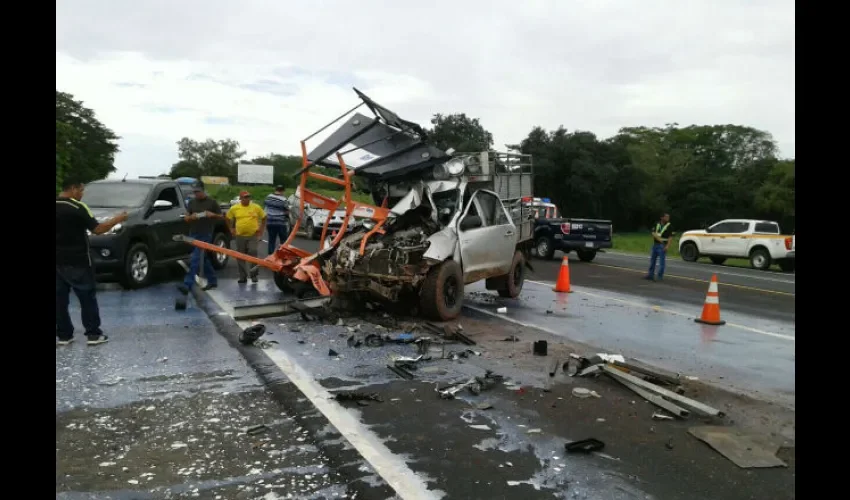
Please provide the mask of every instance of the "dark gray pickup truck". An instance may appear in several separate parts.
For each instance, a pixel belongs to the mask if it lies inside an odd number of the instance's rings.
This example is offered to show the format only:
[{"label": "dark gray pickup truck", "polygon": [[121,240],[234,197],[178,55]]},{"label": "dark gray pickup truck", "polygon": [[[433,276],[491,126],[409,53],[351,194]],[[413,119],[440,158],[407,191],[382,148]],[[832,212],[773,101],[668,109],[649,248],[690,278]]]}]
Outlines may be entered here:
[{"label": "dark gray pickup truck", "polygon": [[[105,234],[89,236],[90,254],[97,274],[115,274],[126,288],[144,287],[150,283],[153,266],[188,259],[194,247],[172,240],[175,234],[189,234],[191,224],[182,219],[186,212],[185,195],[176,181],[168,179],[137,179],[133,180],[111,180],[97,181],[87,184],[82,201],[87,204],[95,218],[102,221],[124,211],[128,212],[129,218]],[[212,243],[221,246],[229,246],[230,234],[223,220],[217,222]],[[220,253],[209,253],[213,266],[219,270],[227,264],[227,256]]]},{"label": "dark gray pickup truck", "polygon": [[557,249],[565,253],[575,251],[580,261],[591,262],[595,257],[598,250],[612,247],[612,222],[608,220],[577,218],[561,218],[557,206],[545,198],[532,198],[523,200],[525,205],[532,209],[535,214],[534,239],[535,243],[534,251],[539,258],[546,259],[551,259]]}]

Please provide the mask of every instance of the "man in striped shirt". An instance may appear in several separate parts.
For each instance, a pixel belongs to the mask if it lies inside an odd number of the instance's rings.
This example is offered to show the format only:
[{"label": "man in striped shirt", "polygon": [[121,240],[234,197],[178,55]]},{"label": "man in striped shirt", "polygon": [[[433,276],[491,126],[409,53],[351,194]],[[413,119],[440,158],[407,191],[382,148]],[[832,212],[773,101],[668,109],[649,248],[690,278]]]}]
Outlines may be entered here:
[{"label": "man in striped shirt", "polygon": [[272,255],[277,248],[276,240],[279,238],[281,244],[285,242],[289,236],[290,226],[289,222],[290,208],[289,203],[284,196],[284,188],[281,184],[275,187],[275,191],[267,196],[264,202],[264,207],[267,217],[268,247],[268,254]]}]

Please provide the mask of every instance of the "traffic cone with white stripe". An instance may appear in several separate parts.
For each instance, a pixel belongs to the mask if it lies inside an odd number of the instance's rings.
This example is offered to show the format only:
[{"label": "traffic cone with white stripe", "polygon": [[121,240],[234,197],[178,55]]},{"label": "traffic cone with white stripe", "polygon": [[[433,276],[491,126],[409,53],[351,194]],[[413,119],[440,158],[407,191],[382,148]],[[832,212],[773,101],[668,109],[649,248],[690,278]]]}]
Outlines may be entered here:
[{"label": "traffic cone with white stripe", "polygon": [[696,322],[708,325],[724,325],[726,322],[720,319],[719,297],[717,277],[716,274],[712,275],[708,291],[705,301],[701,317],[695,319]]},{"label": "traffic cone with white stripe", "polygon": [[562,263],[560,269],[559,274],[554,290],[555,292],[564,293],[572,293],[570,286],[569,262],[568,256],[564,255],[562,259]]}]

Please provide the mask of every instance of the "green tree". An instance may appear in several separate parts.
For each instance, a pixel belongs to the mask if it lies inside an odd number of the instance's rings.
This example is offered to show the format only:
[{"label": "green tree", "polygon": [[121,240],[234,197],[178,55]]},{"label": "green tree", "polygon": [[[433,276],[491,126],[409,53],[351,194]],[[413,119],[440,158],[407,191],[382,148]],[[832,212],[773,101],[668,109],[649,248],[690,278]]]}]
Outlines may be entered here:
[{"label": "green tree", "polygon": [[96,118],[94,111],[84,106],[82,102],[74,99],[72,95],[56,90],[56,182],[58,187],[65,175],[72,175],[84,182],[102,179],[115,170],[114,157],[119,148],[116,142],[119,138]]},{"label": "green tree", "polygon": [[246,153],[241,150],[238,142],[231,139],[218,140],[208,139],[202,142],[185,137],[177,142],[179,161],[172,166],[170,174],[173,178],[185,176],[193,177],[210,176],[217,176],[228,177],[231,183],[236,183],[237,169],[237,163]]},{"label": "green tree", "polygon": [[433,128],[428,131],[429,139],[436,147],[445,150],[452,148],[459,152],[473,152],[489,150],[493,144],[492,134],[483,127],[478,118],[469,118],[465,113],[458,113],[449,115],[435,114],[431,120]]}]

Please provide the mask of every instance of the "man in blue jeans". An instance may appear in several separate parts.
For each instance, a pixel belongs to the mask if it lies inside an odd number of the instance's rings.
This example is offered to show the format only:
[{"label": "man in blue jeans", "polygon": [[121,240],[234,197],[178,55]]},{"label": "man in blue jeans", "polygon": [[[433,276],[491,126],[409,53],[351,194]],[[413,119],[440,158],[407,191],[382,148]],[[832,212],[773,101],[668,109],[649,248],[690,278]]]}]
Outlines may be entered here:
[{"label": "man in blue jeans", "polygon": [[267,222],[266,227],[268,235],[268,254],[272,255],[277,248],[277,239],[282,245],[289,236],[289,221],[290,209],[288,201],[284,196],[284,186],[278,185],[273,193],[269,194],[264,201],[264,207],[267,217]]},{"label": "man in blue jeans", "polygon": [[[207,196],[203,187],[193,186],[194,197],[189,201],[185,220],[191,224],[190,236],[198,240],[208,243],[212,243],[212,239],[215,219],[223,219],[220,206],[217,201]],[[204,251],[195,246],[191,256],[189,269],[182,284],[177,287],[186,296],[194,285],[195,277],[200,269],[201,252]],[[209,258],[204,258],[203,271],[208,284],[202,289],[206,290],[217,288],[217,276]]]},{"label": "man in blue jeans", "polygon": [[654,241],[651,252],[651,259],[648,274],[644,279],[652,281],[655,281],[655,274],[656,260],[659,260],[657,279],[662,281],[665,268],[667,251],[672,240],[672,232],[669,214],[664,213],[651,232]]},{"label": "man in blue jeans", "polygon": [[83,182],[67,177],[63,182],[63,190],[56,199],[56,332],[58,345],[69,345],[73,340],[74,327],[69,313],[70,293],[72,289],[80,303],[82,321],[88,345],[99,345],[107,342],[109,337],[100,330],[101,322],[96,294],[96,279],[91,257],[87,231],[96,234],[102,234],[128,219],[128,214],[123,212],[110,219],[100,222],[93,217],[88,207],[81,201],[85,188]]}]

